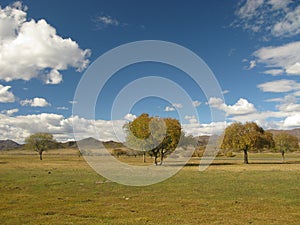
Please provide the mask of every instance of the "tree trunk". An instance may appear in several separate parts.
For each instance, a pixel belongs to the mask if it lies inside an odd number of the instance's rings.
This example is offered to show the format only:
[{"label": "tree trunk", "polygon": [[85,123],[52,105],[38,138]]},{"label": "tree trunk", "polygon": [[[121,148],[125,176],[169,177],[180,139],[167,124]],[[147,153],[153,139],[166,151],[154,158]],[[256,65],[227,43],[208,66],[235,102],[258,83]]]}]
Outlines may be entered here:
[{"label": "tree trunk", "polygon": [[163,163],[164,154],[161,152],[160,165],[164,164]]},{"label": "tree trunk", "polygon": [[155,165],[158,165],[157,160],[158,157],[156,156],[158,155],[154,155],[154,161]]},{"label": "tree trunk", "polygon": [[283,150],[281,150],[282,160],[283,164],[285,161],[285,151]]},{"label": "tree trunk", "polygon": [[40,151],[39,154],[40,160],[42,160],[42,151]]},{"label": "tree trunk", "polygon": [[143,163],[146,163],[146,152],[144,150],[143,155]]},{"label": "tree trunk", "polygon": [[248,164],[249,163],[248,160],[248,153],[246,149],[244,151],[244,164]]}]

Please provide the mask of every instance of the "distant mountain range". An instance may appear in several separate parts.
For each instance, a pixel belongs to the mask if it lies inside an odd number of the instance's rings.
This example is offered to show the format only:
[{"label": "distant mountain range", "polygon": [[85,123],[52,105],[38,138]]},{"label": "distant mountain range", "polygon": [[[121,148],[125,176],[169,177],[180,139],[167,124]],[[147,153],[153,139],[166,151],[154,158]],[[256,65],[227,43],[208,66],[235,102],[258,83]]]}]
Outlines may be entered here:
[{"label": "distant mountain range", "polygon": [[277,130],[271,129],[267,131],[271,132],[274,136],[275,135],[281,132],[285,132],[296,137],[300,140],[300,128],[295,128],[297,129],[287,130]]},{"label": "distant mountain range", "polygon": [[0,140],[0,150],[7,150],[19,148],[23,145],[21,145],[11,140]]},{"label": "distant mountain range", "polygon": [[[92,148],[94,147],[98,147],[103,145],[107,148],[120,148],[124,147],[124,144],[119,142],[111,141],[100,141],[94,138],[91,137],[80,140],[78,143],[76,141],[72,141],[64,143],[58,143],[52,148],[77,148],[78,145]],[[0,140],[0,151],[3,150],[20,149],[24,146],[11,140]],[[267,131],[271,132],[274,136],[275,135],[281,132],[285,132],[290,134],[296,137],[300,140],[300,128],[295,128],[297,129],[287,130],[277,130],[271,129]],[[198,143],[198,145],[205,145],[207,144],[210,137],[206,135],[205,136],[201,136],[195,137]]]}]

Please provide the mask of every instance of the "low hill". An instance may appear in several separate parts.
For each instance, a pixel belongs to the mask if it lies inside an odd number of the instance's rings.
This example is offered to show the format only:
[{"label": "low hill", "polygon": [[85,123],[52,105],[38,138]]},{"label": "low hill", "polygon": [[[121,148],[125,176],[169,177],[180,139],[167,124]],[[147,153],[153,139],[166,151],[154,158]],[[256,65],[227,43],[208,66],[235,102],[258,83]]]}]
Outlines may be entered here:
[{"label": "low hill", "polygon": [[105,147],[108,148],[120,148],[124,147],[124,144],[119,142],[111,141],[104,141],[106,142],[102,142]]},{"label": "low hill", "polygon": [[268,130],[270,132],[274,135],[279,134],[277,133],[285,132],[296,137],[300,140],[300,128],[295,128],[297,129],[287,130],[276,130],[272,129]]},{"label": "low hill", "polygon": [[76,142],[76,145],[81,147],[88,148],[98,148],[102,146],[102,142],[92,137],[88,137],[90,138],[86,138]]},{"label": "low hill", "polygon": [[23,145],[21,145],[11,140],[0,140],[0,150],[7,150],[19,148]]},{"label": "low hill", "polygon": [[197,141],[197,145],[199,146],[203,146],[207,145],[210,138],[211,137],[207,135],[203,135],[201,136],[195,137],[195,138]]}]

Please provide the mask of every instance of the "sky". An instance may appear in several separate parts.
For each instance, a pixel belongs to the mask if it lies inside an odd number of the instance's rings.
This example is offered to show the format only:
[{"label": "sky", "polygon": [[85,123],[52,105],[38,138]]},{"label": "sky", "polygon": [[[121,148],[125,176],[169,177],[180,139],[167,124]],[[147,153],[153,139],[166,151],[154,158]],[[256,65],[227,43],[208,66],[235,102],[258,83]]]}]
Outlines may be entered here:
[{"label": "sky", "polygon": [[[24,0],[23,2],[2,0],[0,4],[0,139],[11,139],[23,144],[25,138],[32,133],[41,132],[52,133],[58,141],[74,140],[74,130],[82,138],[92,136],[101,140],[124,141],[123,125],[145,112],[152,116],[171,117],[179,119],[185,132],[194,135],[211,134],[224,129],[224,125],[237,121],[241,122],[254,121],[265,129],[291,129],[300,128],[300,0],[268,0],[154,1],[87,1],[56,0],[38,1]],[[118,47],[133,42],[140,42],[147,40],[154,40],[177,44],[192,52],[201,58],[219,85],[216,89],[220,95],[209,95],[189,74],[175,66],[155,61],[133,63],[117,71],[104,83],[100,81],[106,75],[103,68],[96,65],[98,58]],[[82,80],[91,76],[95,76],[100,82],[86,85],[79,103],[75,96]],[[74,109],[83,101],[88,104],[95,97],[96,100],[91,103],[93,107],[80,109],[95,117],[74,113]],[[213,118],[212,113],[215,109],[224,115],[224,119]],[[180,55],[176,55],[177,59],[185,64],[190,60]],[[98,94],[90,98],[92,87],[98,87]],[[163,48],[157,47],[152,49],[159,56]],[[199,79],[205,82],[206,78],[199,72]],[[111,66],[121,59],[117,59],[106,66]],[[92,68],[97,68],[97,73],[91,74]],[[127,52],[126,58],[132,56],[133,52]],[[187,102],[183,97],[185,94],[190,98]],[[130,99],[137,100],[130,104]]]}]

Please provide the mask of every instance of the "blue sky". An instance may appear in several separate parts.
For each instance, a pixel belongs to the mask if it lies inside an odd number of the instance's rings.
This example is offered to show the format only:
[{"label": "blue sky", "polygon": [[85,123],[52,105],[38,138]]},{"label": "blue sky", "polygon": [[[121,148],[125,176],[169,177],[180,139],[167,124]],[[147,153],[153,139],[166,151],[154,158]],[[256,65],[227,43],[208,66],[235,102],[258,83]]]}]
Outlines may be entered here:
[{"label": "blue sky", "polygon": [[[0,22],[0,139],[11,139],[21,142],[30,134],[36,132],[50,132],[59,140],[64,141],[73,139],[73,123],[80,124],[82,137],[94,136],[103,140],[122,140],[121,127],[127,121],[144,112],[154,116],[171,117],[179,118],[178,112],[186,107],[184,102],[177,101],[169,102],[162,98],[152,97],[144,98],[117,118],[111,118],[111,108],[119,92],[130,83],[144,77],[155,76],[168,79],[176,83],[188,93],[198,114],[198,118],[187,112],[180,117],[184,130],[194,135],[209,134],[213,128],[221,129],[223,121],[212,121],[210,107],[225,113],[227,124],[236,121],[254,121],[266,129],[292,129],[300,126],[300,80],[300,5],[298,1],[288,0],[275,0],[175,1],[61,1],[1,1]],[[202,58],[214,74],[219,83],[224,95],[224,100],[216,97],[206,98],[203,92],[187,74],[169,65],[148,62],[135,64],[122,69],[112,76],[103,89],[95,106],[95,122],[72,114],[73,99],[79,81],[83,78],[90,65],[100,56],[110,50],[126,43],[144,40],[160,40],[175,43],[192,51]],[[97,136],[91,127],[96,127]],[[141,94],[137,89],[135,95]],[[173,91],[166,88],[165,92]]]}]

